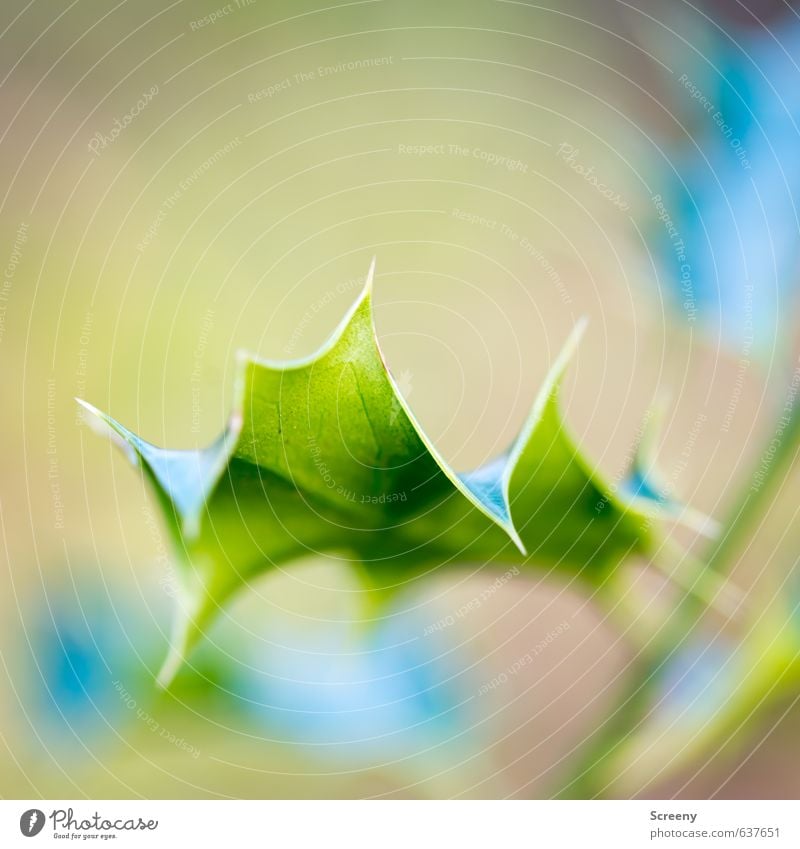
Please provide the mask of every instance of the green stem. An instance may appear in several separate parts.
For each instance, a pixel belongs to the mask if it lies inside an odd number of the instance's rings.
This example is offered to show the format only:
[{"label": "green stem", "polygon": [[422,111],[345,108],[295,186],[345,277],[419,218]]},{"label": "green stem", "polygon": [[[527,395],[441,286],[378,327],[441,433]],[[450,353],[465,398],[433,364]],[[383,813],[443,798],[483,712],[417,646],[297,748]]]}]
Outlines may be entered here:
[{"label": "green stem", "polygon": [[[627,676],[629,685],[612,716],[605,721],[589,740],[559,794],[558,798],[594,798],[603,796],[609,783],[609,774],[605,767],[614,757],[618,749],[646,718],[655,691],[659,683],[659,674],[672,655],[696,626],[706,609],[700,597],[691,591],[686,593],[665,622],[653,632],[651,639],[642,647],[631,662]],[[609,595],[614,591],[612,585]]]},{"label": "green stem", "polygon": [[[706,557],[707,566],[717,571],[732,567],[735,563],[735,556],[755,533],[769,509],[788,472],[796,458],[800,441],[800,404],[795,404],[793,394],[789,396],[770,441],[760,455],[757,464],[748,479],[750,483],[730,512],[724,525],[725,531],[712,545]],[[791,402],[791,408],[787,413],[786,406]]]}]

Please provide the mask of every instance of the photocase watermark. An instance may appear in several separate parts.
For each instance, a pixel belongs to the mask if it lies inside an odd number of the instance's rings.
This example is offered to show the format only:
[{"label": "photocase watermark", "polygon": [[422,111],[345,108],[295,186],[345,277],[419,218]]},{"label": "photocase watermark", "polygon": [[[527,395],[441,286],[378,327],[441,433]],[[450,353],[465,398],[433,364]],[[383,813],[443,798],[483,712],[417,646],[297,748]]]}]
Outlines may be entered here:
[{"label": "photocase watermark", "polygon": [[[92,311],[87,311],[80,329],[78,356],[75,375],[76,379],[75,390],[75,396],[84,397],[86,393],[86,381],[88,365],[89,348],[93,326],[94,316]],[[85,426],[85,418],[81,409],[77,409],[75,423],[79,426]]]},{"label": "photocase watermark", "polygon": [[682,74],[677,81],[690,93],[691,98],[696,101],[711,118],[733,150],[742,168],[749,171],[752,167],[747,152],[740,139],[736,136],[733,126],[727,123],[723,114],[695,83],[686,74]]},{"label": "photocase watermark", "polygon": [[498,232],[515,244],[537,262],[548,278],[552,282],[564,305],[572,304],[572,299],[559,273],[542,251],[527,238],[516,231],[509,225],[504,222],[456,207],[452,209],[451,215],[459,220],[493,231]]},{"label": "photocase watermark", "polygon": [[335,301],[338,296],[363,288],[365,284],[365,277],[357,277],[339,283],[333,288],[328,290],[320,297],[311,304],[292,333],[289,340],[282,350],[288,357],[294,354],[297,344],[303,337],[308,327],[319,312]]},{"label": "photocase watermark", "polygon": [[751,352],[754,341],[753,320],[753,294],[754,288],[752,284],[746,283],[744,289],[745,298],[744,309],[744,321],[742,345],[733,389],[728,403],[720,430],[723,434],[728,432],[743,392],[744,382],[747,372],[751,366]]},{"label": "photocase watermark", "polygon": [[793,415],[797,414],[795,409],[797,401],[797,395],[800,390],[800,362],[795,369],[788,389],[785,398],[782,414],[778,421],[773,438],[763,453],[759,467],[754,476],[751,486],[751,492],[756,493],[761,489],[775,457],[783,442],[785,432],[791,423]]},{"label": "photocase watermark", "polygon": [[661,194],[655,194],[652,198],[659,220],[663,223],[671,242],[679,266],[680,280],[680,286],[683,299],[682,306],[690,323],[696,322],[697,311],[692,278],[692,269],[686,255],[685,243],[665,206]]},{"label": "photocase watermark", "polygon": [[148,247],[157,236],[160,229],[168,214],[185,194],[215,165],[242,144],[242,138],[236,136],[208,157],[188,175],[180,180],[174,192],[163,201],[155,217],[147,229],[142,239],[135,247],[141,253]]},{"label": "photocase watermark", "polygon": [[43,829],[45,822],[45,814],[41,809],[27,809],[20,817],[20,831],[25,836],[32,837],[37,835]]},{"label": "photocase watermark", "polygon": [[444,630],[467,616],[471,612],[480,608],[483,603],[493,597],[500,588],[505,585],[514,577],[518,575],[520,571],[518,567],[514,566],[501,575],[488,587],[479,594],[463,604],[453,613],[443,617],[436,622],[429,625],[423,630],[423,635],[428,636],[433,633]]},{"label": "photocase watermark", "polygon": [[563,621],[558,625],[549,631],[545,637],[537,642],[531,650],[519,658],[503,672],[482,685],[477,692],[478,696],[483,696],[505,684],[549,648],[563,634],[571,628],[567,621]]},{"label": "photocase watermark", "polygon": [[327,488],[333,491],[344,500],[352,503],[367,504],[387,504],[407,501],[408,497],[406,491],[388,492],[375,494],[363,492],[359,493],[338,483],[327,463],[323,459],[323,453],[314,435],[309,435],[307,441],[312,461],[323,482]]},{"label": "photocase watermark", "polygon": [[96,811],[88,817],[80,815],[76,816],[74,809],[70,807],[66,809],[54,809],[46,816],[41,809],[29,809],[21,815],[19,825],[21,833],[27,837],[33,837],[39,834],[44,827],[47,819],[51,820],[53,838],[73,840],[99,839],[104,841],[117,838],[116,832],[156,830],[159,824],[159,820],[138,818],[107,818]]},{"label": "photocase watermark", "polygon": [[448,147],[448,153],[453,156],[470,157],[493,167],[504,168],[510,172],[527,174],[529,170],[529,165],[521,160],[477,147],[473,148],[451,143]]},{"label": "photocase watermark", "polygon": [[56,401],[56,384],[54,379],[50,378],[47,382],[47,395],[46,418],[47,436],[46,451],[48,459],[47,470],[47,476],[54,518],[54,529],[64,529],[64,506],[62,498],[56,436],[56,417],[55,413]]},{"label": "photocase watermark", "polygon": [[236,11],[255,5],[256,0],[234,0],[234,2],[225,5],[199,18],[192,20],[189,24],[189,29],[194,32],[216,23]]},{"label": "photocase watermark", "polygon": [[621,194],[600,180],[595,172],[595,165],[587,166],[579,162],[580,149],[566,142],[562,142],[557,149],[557,156],[589,184],[593,186],[597,191],[613,205],[623,211],[628,211],[631,205],[624,200]]},{"label": "photocase watermark", "polygon": [[313,69],[302,70],[274,82],[256,91],[247,94],[247,102],[252,104],[265,99],[270,99],[281,93],[294,87],[318,80],[332,77],[339,74],[394,65],[394,56],[377,56],[361,58],[329,65],[320,65]]},{"label": "photocase watermark", "polygon": [[88,150],[96,156],[100,156],[101,151],[105,149],[116,141],[122,133],[147,107],[159,93],[159,86],[155,83],[151,88],[143,93],[131,109],[120,118],[115,118],[112,127],[105,133],[97,131],[87,144]]},{"label": "photocase watermark", "polygon": [[178,596],[180,589],[179,581],[174,568],[173,562],[165,546],[160,526],[149,505],[142,505],[142,512],[146,526],[156,549],[155,561],[163,570],[158,583],[168,597],[173,598]]},{"label": "photocase watermark", "polygon": [[414,157],[439,156],[448,155],[448,147],[458,148],[458,145],[447,145],[443,143],[429,144],[398,144],[398,153],[401,155],[406,155]]},{"label": "photocase watermark", "polygon": [[15,276],[22,257],[22,249],[28,238],[28,231],[29,225],[22,221],[17,229],[11,252],[5,266],[0,284],[0,343],[5,335],[7,307]]},{"label": "photocase watermark", "polygon": [[144,708],[138,704],[136,700],[127,690],[118,678],[113,684],[123,704],[130,710],[135,712],[138,719],[145,723],[150,731],[188,754],[195,759],[199,758],[200,750],[186,741],[183,737],[179,737],[165,728]]},{"label": "photocase watermark", "polygon": [[509,172],[527,174],[529,170],[529,164],[523,161],[506,155],[476,147],[470,147],[452,143],[406,144],[400,143],[398,147],[398,154],[420,158],[431,156],[450,156],[466,158],[470,157],[491,166],[505,169]]},{"label": "photocase watermark", "polygon": [[198,339],[193,352],[193,366],[190,378],[192,401],[192,420],[191,429],[192,433],[200,433],[201,412],[202,364],[208,342],[209,335],[214,325],[214,311],[208,307],[201,322]]}]

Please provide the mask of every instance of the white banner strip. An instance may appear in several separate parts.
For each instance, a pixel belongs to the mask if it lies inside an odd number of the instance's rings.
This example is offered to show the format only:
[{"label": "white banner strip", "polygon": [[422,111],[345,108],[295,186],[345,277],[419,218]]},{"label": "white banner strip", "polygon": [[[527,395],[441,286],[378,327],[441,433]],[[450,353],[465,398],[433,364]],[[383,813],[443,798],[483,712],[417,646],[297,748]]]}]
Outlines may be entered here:
[{"label": "white banner strip", "polygon": [[514,849],[518,847],[613,847],[617,849],[678,846],[727,847],[800,847],[800,803],[793,801],[347,801],[39,801],[0,801],[0,846],[34,846],[94,841],[118,846],[157,847],[336,847],[351,849],[411,849],[418,847],[449,847]]}]

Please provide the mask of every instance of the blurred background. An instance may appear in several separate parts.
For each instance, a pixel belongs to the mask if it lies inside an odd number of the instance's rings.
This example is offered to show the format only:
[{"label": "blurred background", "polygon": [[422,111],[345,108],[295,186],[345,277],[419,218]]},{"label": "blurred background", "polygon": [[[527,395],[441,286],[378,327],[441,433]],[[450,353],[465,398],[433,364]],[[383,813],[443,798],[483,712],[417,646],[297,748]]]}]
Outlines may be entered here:
[{"label": "blurred background", "polygon": [[[372,256],[377,256],[376,323],[389,366],[430,437],[457,469],[470,468],[502,451],[515,435],[549,366],[577,319],[587,315],[590,326],[565,383],[564,404],[572,431],[611,481],[620,481],[642,420],[662,396],[670,397],[658,456],[675,496],[720,519],[757,461],[797,363],[796,310],[800,176],[800,22],[791,2],[743,0],[661,3],[651,0],[444,0],[133,2],[5,0],[0,13],[0,354],[3,363],[0,639],[0,794],[7,797],[547,797],[561,789],[573,755],[616,704],[632,658],[622,633],[577,581],[527,569],[487,594],[499,573],[476,562],[411,585],[374,631],[357,629],[356,578],[340,564],[313,557],[262,578],[227,609],[167,696],[153,682],[167,648],[174,582],[168,539],[140,475],[84,426],[73,398],[85,398],[155,444],[179,448],[204,446],[220,432],[229,411],[235,350],[281,359],[308,355],[327,337],[356,296]],[[785,693],[736,744],[714,745],[690,767],[653,773],[653,784],[615,792],[694,797],[800,796],[800,711]],[[738,565],[744,587],[767,568],[787,579],[796,563],[796,475]],[[548,647],[499,686],[486,687],[543,641]],[[716,678],[713,698],[697,722],[709,721],[727,686]]]}]

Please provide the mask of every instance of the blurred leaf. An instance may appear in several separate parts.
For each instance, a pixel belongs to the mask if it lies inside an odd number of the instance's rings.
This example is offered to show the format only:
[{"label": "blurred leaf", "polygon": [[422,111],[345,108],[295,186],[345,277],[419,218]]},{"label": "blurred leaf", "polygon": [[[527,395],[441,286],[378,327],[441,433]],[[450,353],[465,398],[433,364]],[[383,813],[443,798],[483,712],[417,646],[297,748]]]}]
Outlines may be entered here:
[{"label": "blurred leaf", "polygon": [[271,362],[249,355],[239,355],[234,410],[225,431],[212,446],[199,452],[157,449],[86,403],[94,421],[122,447],[134,464],[141,464],[155,491],[183,561],[183,592],[171,653],[160,678],[166,684],[219,606],[236,590],[262,572],[311,552],[340,553],[360,565],[369,589],[380,595],[394,591],[410,578],[448,563],[466,561],[533,563],[578,572],[592,583],[600,580],[630,554],[650,552],[652,540],[646,499],[628,502],[618,499],[582,456],[564,428],[557,402],[559,383],[583,329],[578,326],[550,370],[519,436],[506,453],[474,471],[458,475],[430,444],[385,366],[374,330],[371,297],[373,265],[362,293],[329,341],[309,359],[287,362]]}]

